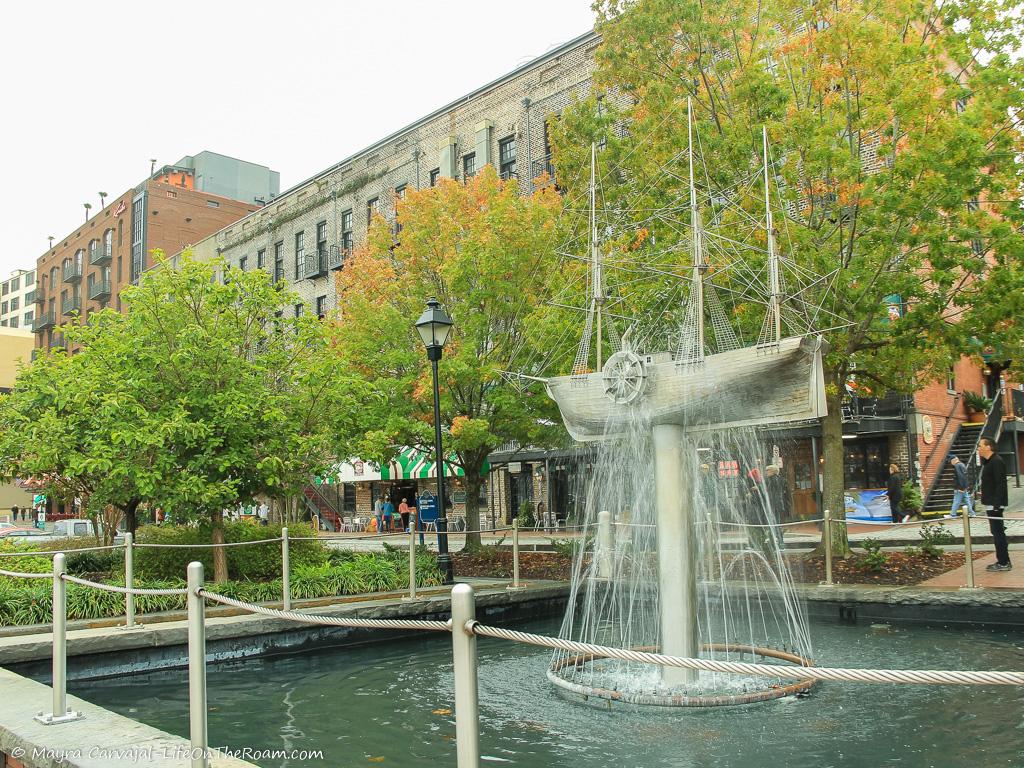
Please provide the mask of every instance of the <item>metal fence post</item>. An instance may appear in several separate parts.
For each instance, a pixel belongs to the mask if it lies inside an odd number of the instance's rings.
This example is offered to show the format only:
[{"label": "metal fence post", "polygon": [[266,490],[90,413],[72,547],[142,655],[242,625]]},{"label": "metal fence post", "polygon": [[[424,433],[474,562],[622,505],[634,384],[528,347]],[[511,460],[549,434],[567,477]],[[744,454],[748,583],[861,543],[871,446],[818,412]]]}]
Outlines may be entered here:
[{"label": "metal fence post", "polygon": [[66,583],[63,578],[66,573],[66,557],[64,553],[56,553],[53,558],[52,615],[52,711],[48,714],[40,713],[34,718],[39,722],[46,725],[56,724],[80,719],[83,714],[68,709],[66,695]]},{"label": "metal fence post", "polygon": [[417,510],[414,506],[409,515],[409,594],[406,600],[417,600],[416,583],[416,558]]},{"label": "metal fence post", "polygon": [[966,586],[961,589],[976,589],[974,574],[972,542],[968,509],[966,505],[962,505],[961,510],[961,518],[963,522],[963,535],[965,559]]},{"label": "metal fence post", "polygon": [[207,757],[208,751],[205,628],[204,598],[197,593],[204,585],[203,565],[199,562],[191,562],[187,568],[188,659],[190,740],[192,768],[210,768]]},{"label": "metal fence post", "polygon": [[[133,535],[130,531],[125,534],[125,548],[124,552],[125,564],[125,585],[128,590],[132,590],[134,583],[133,550]],[[125,593],[126,628],[133,628],[135,625],[135,609],[134,596],[130,591]]]},{"label": "metal fence post", "polygon": [[289,537],[287,527],[282,527],[281,532],[282,562],[282,584],[283,606],[283,610],[291,610],[290,577],[290,566]]},{"label": "metal fence post", "polygon": [[466,624],[476,623],[474,590],[469,584],[461,583],[453,587],[451,596],[453,651],[453,665],[454,669],[457,763],[458,768],[479,768],[479,757],[478,734],[479,726],[477,666],[477,637]]},{"label": "metal fence post", "polygon": [[523,588],[520,584],[519,538],[519,531],[518,518],[513,518],[512,522],[513,528],[513,583],[507,587],[507,590],[518,590]]},{"label": "metal fence post", "polygon": [[823,543],[825,551],[825,584],[829,586],[833,585],[832,540],[831,512],[827,508],[824,512],[823,529]]}]

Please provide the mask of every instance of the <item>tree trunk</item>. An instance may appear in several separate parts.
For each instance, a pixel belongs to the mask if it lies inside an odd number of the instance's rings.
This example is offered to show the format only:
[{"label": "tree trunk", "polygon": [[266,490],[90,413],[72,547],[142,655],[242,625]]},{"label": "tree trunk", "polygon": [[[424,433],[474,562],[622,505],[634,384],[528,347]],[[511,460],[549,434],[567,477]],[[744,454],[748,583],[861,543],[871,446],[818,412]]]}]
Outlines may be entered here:
[{"label": "tree trunk", "polygon": [[837,383],[835,375],[826,370],[826,401],[828,412],[823,421],[823,440],[824,474],[823,503],[825,509],[830,510],[833,523],[831,527],[831,547],[834,556],[845,557],[851,553],[848,538],[846,525],[840,521],[845,521],[845,506],[844,453],[842,437],[841,383]]},{"label": "tree trunk", "polygon": [[126,529],[135,538],[138,526],[137,519],[137,509],[140,503],[140,499],[131,499],[124,508]]},{"label": "tree trunk", "polygon": [[468,549],[481,546],[480,527],[479,492],[482,480],[481,467],[465,467],[466,499],[465,503],[466,513],[466,540],[465,544]]},{"label": "tree trunk", "polygon": [[[228,569],[227,564],[226,551],[223,546],[215,546],[213,550],[214,578],[215,583],[222,584],[228,581]],[[211,514],[212,528],[212,544],[224,544],[225,540],[225,536],[223,514],[222,510],[216,510]]]}]

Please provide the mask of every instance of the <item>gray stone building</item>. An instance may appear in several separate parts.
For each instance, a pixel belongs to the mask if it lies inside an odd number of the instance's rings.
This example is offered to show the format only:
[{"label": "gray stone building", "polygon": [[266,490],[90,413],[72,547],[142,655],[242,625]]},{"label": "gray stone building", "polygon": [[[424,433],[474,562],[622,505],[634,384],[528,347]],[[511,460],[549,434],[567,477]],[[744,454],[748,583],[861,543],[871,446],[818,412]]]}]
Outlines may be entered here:
[{"label": "gray stone building", "polygon": [[220,255],[232,266],[247,269],[264,269],[289,284],[301,302],[285,311],[326,313],[337,307],[334,272],[344,267],[347,252],[365,237],[370,218],[376,211],[389,218],[394,217],[395,201],[405,190],[432,186],[441,176],[463,180],[489,163],[506,176],[516,176],[525,193],[532,192],[534,179],[551,166],[546,120],[589,91],[598,36],[591,31],[552,50],[504,76],[439,109],[280,194],[260,210],[223,229],[191,248],[196,258],[207,259]]}]

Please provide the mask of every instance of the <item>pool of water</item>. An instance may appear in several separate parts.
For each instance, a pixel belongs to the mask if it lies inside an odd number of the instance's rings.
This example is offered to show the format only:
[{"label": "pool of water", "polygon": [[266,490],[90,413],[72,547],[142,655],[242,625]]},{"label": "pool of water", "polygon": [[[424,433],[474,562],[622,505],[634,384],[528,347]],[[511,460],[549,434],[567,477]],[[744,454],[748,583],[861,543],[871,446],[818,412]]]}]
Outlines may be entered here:
[{"label": "pool of water", "polygon": [[[481,752],[484,764],[508,764],[530,768],[763,768],[771,766],[942,768],[1021,768],[1024,764],[1024,691],[1013,687],[897,686],[821,683],[808,698],[791,698],[744,707],[674,711],[652,709],[604,711],[560,698],[544,675],[551,655],[542,649],[487,639],[480,639]],[[421,638],[212,665],[207,672],[210,745],[260,749],[320,749],[323,761],[258,760],[264,768],[307,766],[456,766],[450,638],[426,632]],[[811,624],[817,663],[828,666],[1024,670],[1024,632],[892,626],[891,630],[816,621]],[[72,693],[107,708],[187,738],[187,676],[183,670],[69,684]],[[554,634],[558,621],[529,624],[529,630]]]}]

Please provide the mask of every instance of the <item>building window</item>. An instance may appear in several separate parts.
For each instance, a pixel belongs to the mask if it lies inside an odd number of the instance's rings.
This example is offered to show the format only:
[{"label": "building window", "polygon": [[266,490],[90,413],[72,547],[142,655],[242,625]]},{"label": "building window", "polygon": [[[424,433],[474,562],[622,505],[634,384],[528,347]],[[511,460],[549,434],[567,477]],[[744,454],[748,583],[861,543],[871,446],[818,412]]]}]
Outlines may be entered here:
[{"label": "building window", "polygon": [[24,314],[23,320],[26,326],[32,322],[34,318],[34,311],[29,311]]},{"label": "building window", "polygon": [[207,207],[212,208],[219,208],[221,204],[217,201],[211,200],[207,200],[206,203]]},{"label": "building window", "polygon": [[5,281],[2,285],[2,295],[7,296],[10,292],[10,283]]},{"label": "building window", "polygon": [[33,285],[35,282],[35,271],[30,271],[25,274],[25,286],[27,287]]},{"label": "building window", "polygon": [[245,272],[247,269],[247,256],[243,256],[239,258],[239,267],[240,271]]},{"label": "building window", "polygon": [[951,365],[948,369],[946,381],[947,387],[947,392],[952,394],[956,392],[956,382],[955,367]]},{"label": "building window", "polygon": [[372,222],[373,216],[379,211],[379,198],[375,197],[368,200],[366,204],[366,220],[368,225]]},{"label": "building window", "polygon": [[16,296],[11,298],[10,303],[10,311],[14,311],[19,309],[19,297]]},{"label": "building window", "polygon": [[257,252],[257,269],[264,269],[266,265],[266,249],[259,249]]},{"label": "building window", "polygon": [[512,178],[516,175],[516,141],[513,135],[499,141],[499,165],[501,178],[506,180]]},{"label": "building window", "polygon": [[440,168],[435,168],[429,171],[429,186],[432,187],[436,186],[439,180],[440,176]]},{"label": "building window", "polygon": [[9,310],[9,302],[5,301],[0,304],[0,314],[7,314]]},{"label": "building window", "polygon": [[971,244],[972,250],[975,255],[979,257],[984,256],[986,250],[983,241],[980,239],[972,239]]},{"label": "building window", "polygon": [[104,233],[103,240],[104,252],[104,256],[108,258],[112,255],[113,234],[113,230],[107,229]]},{"label": "building window", "polygon": [[328,250],[327,237],[327,221],[318,222],[316,231],[317,247],[317,252],[318,258],[324,258]]},{"label": "building window", "polygon": [[304,305],[302,303],[298,303],[294,305],[294,316],[297,318],[302,317]]},{"label": "building window", "polygon": [[327,312],[327,295],[321,295],[316,298],[316,311],[318,319],[324,319]]},{"label": "building window", "polygon": [[474,176],[476,172],[475,153],[470,153],[463,156],[462,160],[464,180],[467,180]]},{"label": "building window", "polygon": [[118,246],[122,246],[123,236],[123,219],[119,219],[118,223],[117,232],[117,240]]},{"label": "building window", "polygon": [[18,326],[18,318],[16,317],[12,317],[9,321],[9,326],[12,328],[17,328]]},{"label": "building window", "polygon": [[341,246],[343,250],[350,251],[353,246],[353,211],[350,209],[343,212],[341,218]]},{"label": "building window", "polygon": [[955,104],[956,112],[961,113],[965,112],[968,103],[966,97],[962,97],[957,99]]},{"label": "building window", "polygon": [[395,188],[395,198],[396,202],[395,209],[395,222],[393,228],[393,232],[396,237],[401,233],[402,227],[398,220],[397,201],[405,199],[407,186],[405,183]]},{"label": "building window", "polygon": [[294,254],[295,280],[301,280],[303,271],[305,257],[304,250],[304,230],[295,234],[295,250]]},{"label": "building window", "polygon": [[274,255],[275,259],[274,266],[274,282],[276,283],[284,279],[284,264],[283,241],[280,241],[274,244]]},{"label": "building window", "polygon": [[11,292],[20,290],[20,277],[15,277],[10,280],[10,288]]},{"label": "building window", "polygon": [[25,295],[25,305],[27,306],[35,301],[36,291],[28,291]]},{"label": "building window", "polygon": [[401,184],[395,188],[395,195],[396,199],[401,200],[406,197],[407,184]]}]

